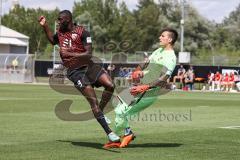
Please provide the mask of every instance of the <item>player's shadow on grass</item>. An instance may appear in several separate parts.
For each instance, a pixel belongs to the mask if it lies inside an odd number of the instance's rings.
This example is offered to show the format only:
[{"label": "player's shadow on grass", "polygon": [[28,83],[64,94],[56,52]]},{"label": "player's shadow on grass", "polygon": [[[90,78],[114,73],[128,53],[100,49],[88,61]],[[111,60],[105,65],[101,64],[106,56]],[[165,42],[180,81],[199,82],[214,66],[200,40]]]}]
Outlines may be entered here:
[{"label": "player's shadow on grass", "polygon": [[[175,147],[179,147],[184,144],[176,143],[150,143],[134,144],[135,143],[128,145],[127,148],[160,148]],[[63,142],[71,143],[72,145],[84,147],[88,147],[97,149],[101,149],[105,150],[107,149],[105,149],[103,148],[103,144],[94,142],[81,142],[62,140],[58,140],[56,141]],[[112,150],[106,150],[108,151],[112,152],[121,153],[118,151]]]},{"label": "player's shadow on grass", "polygon": [[136,144],[132,143],[134,144],[130,144],[130,145],[126,147],[129,148],[158,148],[173,147],[179,147],[184,144],[174,143],[148,143]]},{"label": "player's shadow on grass", "polygon": [[58,140],[56,141],[61,142],[70,143],[75,146],[87,147],[91,148],[100,149],[112,152],[119,153],[121,152],[118,151],[105,149],[103,148],[103,144],[99,143],[91,142],[80,142],[72,141],[62,140]]}]

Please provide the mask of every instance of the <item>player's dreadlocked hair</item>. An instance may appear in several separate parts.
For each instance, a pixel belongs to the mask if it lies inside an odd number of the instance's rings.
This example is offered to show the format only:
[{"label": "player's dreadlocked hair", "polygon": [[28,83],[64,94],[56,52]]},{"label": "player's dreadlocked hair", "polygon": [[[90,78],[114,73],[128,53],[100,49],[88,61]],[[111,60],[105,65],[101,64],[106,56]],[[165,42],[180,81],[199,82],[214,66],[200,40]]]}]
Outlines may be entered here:
[{"label": "player's dreadlocked hair", "polygon": [[172,43],[172,45],[177,41],[178,37],[178,32],[175,30],[171,28],[166,28],[162,30],[161,29],[161,33],[165,32],[165,31],[169,32],[172,39],[171,45]]},{"label": "player's dreadlocked hair", "polygon": [[70,19],[71,21],[72,19],[72,13],[68,10],[64,10],[60,12],[59,13],[59,14],[63,14],[67,15]]}]

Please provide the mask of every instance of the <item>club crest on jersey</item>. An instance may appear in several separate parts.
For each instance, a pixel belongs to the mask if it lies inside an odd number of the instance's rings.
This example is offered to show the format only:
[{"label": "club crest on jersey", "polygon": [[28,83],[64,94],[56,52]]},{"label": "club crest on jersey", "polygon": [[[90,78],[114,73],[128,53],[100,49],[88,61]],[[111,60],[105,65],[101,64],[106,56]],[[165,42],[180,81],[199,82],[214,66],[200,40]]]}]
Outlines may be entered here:
[{"label": "club crest on jersey", "polygon": [[76,40],[77,36],[79,36],[75,33],[74,32],[71,36],[72,40]]},{"label": "club crest on jersey", "polygon": [[86,37],[87,43],[92,43],[92,41],[91,37],[87,37],[87,39]]}]

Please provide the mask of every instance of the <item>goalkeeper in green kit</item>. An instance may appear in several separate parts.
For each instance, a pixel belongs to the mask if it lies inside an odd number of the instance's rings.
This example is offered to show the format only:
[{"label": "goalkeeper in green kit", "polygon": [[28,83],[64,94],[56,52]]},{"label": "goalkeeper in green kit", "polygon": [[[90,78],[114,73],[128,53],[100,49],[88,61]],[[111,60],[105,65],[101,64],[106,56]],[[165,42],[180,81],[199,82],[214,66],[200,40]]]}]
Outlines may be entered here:
[{"label": "goalkeeper in green kit", "polygon": [[[134,84],[131,88],[126,90],[119,94],[118,98],[119,102],[114,110],[116,115],[115,120],[115,128],[118,133],[124,130],[124,135],[120,147],[126,147],[135,137],[129,125],[128,121],[129,117],[138,113],[153,104],[159,95],[163,93],[164,91],[169,90],[169,85],[167,82],[167,80],[171,75],[176,65],[176,56],[173,47],[178,37],[178,34],[176,30],[168,28],[162,30],[159,39],[160,44],[160,48],[156,50],[149,56],[147,61],[143,64],[138,66],[132,73],[132,79]],[[125,99],[129,99],[130,96],[133,99],[129,102]]]}]

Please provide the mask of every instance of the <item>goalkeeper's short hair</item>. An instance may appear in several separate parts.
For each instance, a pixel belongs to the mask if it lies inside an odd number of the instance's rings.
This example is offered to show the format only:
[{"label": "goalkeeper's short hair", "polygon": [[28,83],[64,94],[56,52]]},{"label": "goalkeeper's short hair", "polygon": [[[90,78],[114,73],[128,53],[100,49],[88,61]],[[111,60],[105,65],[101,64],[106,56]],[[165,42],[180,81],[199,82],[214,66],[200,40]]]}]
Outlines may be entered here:
[{"label": "goalkeeper's short hair", "polygon": [[166,31],[170,33],[170,38],[171,36],[172,40],[171,44],[174,45],[175,41],[176,42],[178,38],[178,32],[174,29],[170,28],[166,28],[162,30],[161,29],[161,34]]}]

